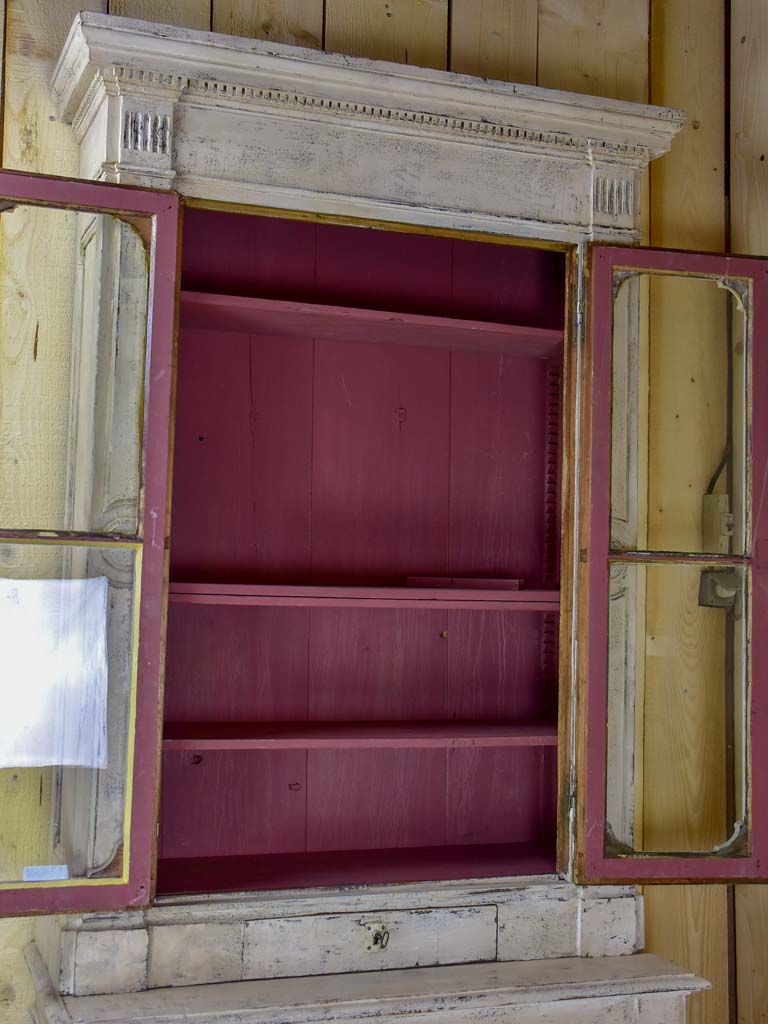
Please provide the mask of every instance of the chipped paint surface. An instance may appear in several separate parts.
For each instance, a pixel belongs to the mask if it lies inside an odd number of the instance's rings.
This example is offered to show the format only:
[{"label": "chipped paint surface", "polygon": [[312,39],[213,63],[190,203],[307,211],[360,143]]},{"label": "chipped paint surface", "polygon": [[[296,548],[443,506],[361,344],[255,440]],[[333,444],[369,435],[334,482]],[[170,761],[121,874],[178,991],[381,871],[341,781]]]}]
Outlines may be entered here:
[{"label": "chipped paint surface", "polygon": [[[61,987],[68,995],[81,995],[257,979],[364,972],[488,961],[537,961],[562,957],[606,958],[635,953],[641,946],[641,898],[630,887],[578,887],[562,881],[537,881],[532,884],[460,883],[361,887],[356,890],[298,890],[246,899],[220,897],[208,902],[176,901],[128,913],[96,914],[71,922],[63,933]],[[389,935],[385,950],[371,951],[365,924],[381,921]]]}]

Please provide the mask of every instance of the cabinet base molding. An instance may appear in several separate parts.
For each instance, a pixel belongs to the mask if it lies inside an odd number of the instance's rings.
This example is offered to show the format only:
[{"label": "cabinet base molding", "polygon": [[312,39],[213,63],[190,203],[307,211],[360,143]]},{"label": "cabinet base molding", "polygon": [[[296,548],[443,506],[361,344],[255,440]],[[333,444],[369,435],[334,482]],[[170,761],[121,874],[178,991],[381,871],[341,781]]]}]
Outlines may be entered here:
[{"label": "cabinet base molding", "polygon": [[143,910],[68,918],[61,937],[58,988],[63,995],[82,996],[136,992],[160,988],[279,978],[378,972],[466,963],[605,957],[633,954],[643,946],[642,899],[632,887],[581,887],[545,878],[538,880],[485,880],[480,882],[302,890],[246,896],[168,899]]},{"label": "cabinet base molding", "polygon": [[141,993],[67,998],[52,1005],[54,1017],[38,1012],[38,1023],[125,1024],[175,1024],[193,1019],[200,1024],[304,1024],[338,1022],[361,1024],[375,1016],[378,1021],[391,1022],[427,1018],[431,1024],[477,1021],[517,1024],[545,1021],[584,1024],[684,1024],[686,996],[707,986],[706,982],[648,953],[623,957],[571,958],[491,964],[477,964],[307,978],[279,979],[160,989]]}]

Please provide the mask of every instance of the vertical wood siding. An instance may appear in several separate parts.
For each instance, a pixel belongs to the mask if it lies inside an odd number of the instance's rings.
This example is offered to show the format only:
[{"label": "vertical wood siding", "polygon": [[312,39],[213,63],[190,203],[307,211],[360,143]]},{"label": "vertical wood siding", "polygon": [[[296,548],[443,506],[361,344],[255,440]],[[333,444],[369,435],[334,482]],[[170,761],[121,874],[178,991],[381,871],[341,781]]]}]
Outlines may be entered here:
[{"label": "vertical wood siding", "polygon": [[536,85],[537,73],[538,24],[538,0],[453,0],[450,9],[450,43],[449,66],[452,71],[484,77]]},{"label": "vertical wood siding", "polygon": [[[211,29],[211,0],[147,0],[109,0],[109,13],[119,16],[165,23],[194,29],[207,30]],[[55,5],[47,1],[39,5],[47,9]]]},{"label": "vertical wood siding", "polygon": [[[3,166],[75,174],[75,150],[69,129],[59,124],[46,96],[48,75],[74,11],[87,8],[116,14],[432,67],[607,96],[681,106],[689,114],[689,124],[671,151],[652,171],[649,232],[654,244],[768,255],[768,122],[763,111],[768,88],[768,10],[764,0],[731,0],[731,53],[724,54],[724,0],[107,0],[7,0],[8,37],[3,80],[5,91]],[[768,938],[768,886],[736,887],[735,894],[725,886],[648,887],[646,916],[649,947],[712,979],[713,991],[690,1002],[690,1022],[754,1024],[768,1020],[768,973],[764,952]],[[21,1020],[30,995],[19,952],[30,931],[26,922],[0,923],[0,1024]],[[13,241],[15,264],[34,268],[36,255],[52,242],[33,233]],[[39,788],[30,785],[29,825],[34,831]],[[729,209],[725,160],[728,150],[731,159]],[[25,286],[33,290],[40,286],[30,270]],[[735,978],[729,977],[729,957],[735,957]],[[730,138],[726,136],[730,104]]]},{"label": "vertical wood siding", "polygon": [[213,31],[317,49],[323,48],[323,0],[212,0],[211,18]]},{"label": "vertical wood siding", "polygon": [[[719,251],[727,246],[724,150],[725,113],[724,0],[653,0],[651,13],[650,102],[684,108],[689,119],[669,155],[651,168],[650,240],[653,245]],[[646,838],[652,841],[662,833],[669,842],[694,839],[706,846],[725,816],[716,774],[723,762],[718,740],[724,736],[721,675],[706,668],[717,663],[710,636],[691,659],[692,648],[682,652],[673,672],[647,681],[646,704],[645,788],[661,790],[645,820]],[[646,942],[653,951],[680,961],[712,982],[712,989],[689,1002],[689,1024],[725,1024],[729,1019],[729,946],[728,890],[725,885],[646,886]],[[656,361],[651,388],[663,393],[665,375],[672,375],[678,343],[692,355],[705,340],[720,352],[726,332],[717,295],[712,295],[710,309],[692,309],[690,319],[667,307],[651,309],[651,327],[662,339],[675,339],[675,344],[660,346],[665,358]],[[713,472],[710,466],[717,441],[688,434],[680,438],[683,454],[676,445],[674,466],[666,464],[663,449],[651,470],[657,479],[654,506],[666,507],[675,495],[677,470],[684,464],[696,480]],[[693,596],[663,591],[649,596],[649,625],[664,638],[667,634],[675,601],[690,602]],[[702,801],[698,836],[676,835],[668,827],[702,784],[713,796]],[[679,746],[690,687],[696,693],[696,741]],[[669,749],[683,750],[671,765]],[[691,399],[700,398],[697,384],[692,384]],[[691,376],[701,381],[704,376],[691,369]]]},{"label": "vertical wood siding", "polygon": [[[768,94],[768,7],[763,0],[731,0],[730,103],[730,246],[734,251],[747,254],[768,256],[768,118],[765,113]],[[736,988],[735,997],[738,1024],[768,1024],[768,885],[756,886],[736,886],[734,911],[735,915]]]},{"label": "vertical wood siding", "polygon": [[[66,314],[71,305],[71,241],[62,236],[60,223],[57,238],[51,235],[52,216],[28,214],[23,225],[0,226],[0,245],[4,254],[0,275],[7,321],[15,326],[0,336],[0,375],[3,381],[3,401],[0,405],[0,441],[31,428],[24,384],[34,376],[36,389],[46,377],[53,396],[68,358],[71,325]],[[5,25],[3,167],[76,176],[78,167],[77,148],[71,129],[58,121],[49,94],[49,77],[70,25],[78,9],[106,10],[106,0],[57,0],[49,5],[30,0],[6,0]],[[36,863],[45,858],[51,810],[50,772],[33,769],[0,770],[0,867],[4,868],[4,846],[11,837],[24,835],[26,863]],[[32,993],[21,951],[33,934],[31,920],[0,920],[0,1024],[15,1024],[22,1019]],[[6,475],[0,481],[0,503],[12,497],[25,510],[52,507],[62,500],[63,476],[33,482],[28,476],[21,488],[24,459],[20,459],[18,481]],[[53,401],[34,411],[37,432],[53,441],[67,431],[67,403]],[[45,258],[54,251],[58,259],[54,262]]]},{"label": "vertical wood siding", "polygon": [[325,46],[327,50],[371,58],[440,69],[447,66],[448,24],[448,0],[326,0],[325,15]]}]

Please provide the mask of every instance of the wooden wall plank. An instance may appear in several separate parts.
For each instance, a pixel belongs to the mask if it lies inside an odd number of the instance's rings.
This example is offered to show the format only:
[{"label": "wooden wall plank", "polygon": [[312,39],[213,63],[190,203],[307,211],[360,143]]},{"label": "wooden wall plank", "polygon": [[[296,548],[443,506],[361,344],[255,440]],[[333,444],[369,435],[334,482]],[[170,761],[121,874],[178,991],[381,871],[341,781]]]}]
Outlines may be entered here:
[{"label": "wooden wall plank", "polygon": [[448,17],[448,0],[338,0],[326,0],[325,50],[425,67],[445,68],[447,63]]},{"label": "wooden wall plank", "polygon": [[113,15],[195,29],[206,30],[211,29],[211,0],[109,0],[109,13]]},{"label": "wooden wall plank", "polygon": [[538,82],[541,86],[640,102],[647,101],[648,70],[649,0],[539,0],[538,39]]},{"label": "wooden wall plank", "polygon": [[653,199],[651,240],[653,245],[720,251],[725,245],[724,114],[724,0],[652,0],[651,102],[681,107],[687,115],[687,123],[675,140],[671,153],[653,164],[651,170]]},{"label": "wooden wall plank", "polygon": [[[768,121],[764,114],[765,98],[768,93],[768,9],[762,0],[731,0],[731,15],[730,174],[730,249],[747,254],[768,256]],[[737,886],[735,891],[736,993],[738,1024],[766,1024],[768,1020],[768,965],[764,954],[768,943],[768,886]]]},{"label": "wooden wall plank", "polygon": [[[0,286],[6,305],[4,316],[21,329],[4,333],[0,351],[0,379],[3,393],[0,402],[0,437],[19,439],[13,425],[36,417],[36,429],[62,446],[59,472],[52,474],[56,482],[28,480],[25,490],[6,487],[18,502],[32,502],[36,508],[60,506],[68,410],[64,396],[56,395],[56,386],[65,378],[69,347],[72,263],[67,247],[73,243],[61,218],[58,234],[52,227],[56,215],[15,212],[15,223],[7,220],[0,237]],[[54,4],[31,0],[8,0],[3,85],[3,166],[15,169],[77,175],[78,156],[71,128],[60,123],[49,97],[49,81],[52,68],[74,17],[79,10],[106,10],[106,0],[57,0]],[[10,849],[23,837],[23,848],[12,855],[32,864],[47,856],[51,814],[51,772],[43,768],[0,771],[0,859],[4,865]],[[33,936],[32,918],[0,921],[0,1024],[18,1024],[34,997],[21,950]],[[37,394],[49,383],[51,401],[30,407],[26,384],[35,380]],[[36,360],[31,359],[36,324],[44,343]],[[20,229],[19,217],[27,218]]]},{"label": "wooden wall plank", "polygon": [[318,49],[322,48],[323,36],[323,0],[212,0],[212,25],[213,31]]},{"label": "wooden wall plank", "polygon": [[54,5],[38,3],[33,0],[9,0],[5,75],[3,167],[60,174],[76,174],[78,164],[77,149],[72,129],[59,121],[50,98],[49,81],[52,70],[73,19],[79,10],[106,11],[106,0],[61,0]]},{"label": "wooden wall plank", "polygon": [[538,0],[453,0],[450,14],[451,22],[449,66],[452,71],[483,77],[530,84],[536,84],[538,24]]},{"label": "wooden wall plank", "polygon": [[765,115],[765,102],[768,95],[768,6],[761,0],[731,0],[732,21],[731,30],[731,176],[730,189],[731,247],[734,252],[768,256],[768,119]]},{"label": "wooden wall plank", "polygon": [[735,887],[736,959],[736,995],[738,1024],[768,1024],[768,961],[765,954],[768,937],[768,885],[754,886],[740,885]]},{"label": "wooden wall plank", "polygon": [[[656,245],[721,251],[725,244],[725,189],[723,155],[724,112],[724,0],[652,0],[650,102],[681,107],[688,114],[688,123],[676,140],[671,153],[651,168],[651,241]],[[730,1013],[728,887],[687,885],[671,887],[646,887],[647,949],[672,959],[712,981],[712,989],[689,1002],[688,1024],[724,1024]],[[667,791],[697,770],[694,761],[706,747],[706,736],[691,754],[691,763],[670,764],[667,755],[687,697],[683,692],[661,694],[662,680],[647,679],[646,706],[658,726],[652,734],[646,733],[645,760],[646,780],[656,772],[656,785],[665,777]],[[705,336],[721,348],[725,327],[721,311],[700,310],[700,318],[683,319],[682,310],[651,308],[651,329],[675,340],[675,347],[688,344],[693,348]],[[699,700],[710,700],[712,715],[708,717],[715,739],[722,731],[721,678],[700,678]],[[677,456],[681,464],[701,460],[705,445],[689,443]],[[710,805],[701,807],[702,827],[710,828],[721,797],[718,792]],[[661,359],[652,370],[651,388],[666,371]],[[655,826],[653,806],[646,804],[646,825],[652,833]],[[677,796],[665,791],[660,813],[672,806]],[[668,722],[669,735],[664,734],[664,721]]]},{"label": "wooden wall plank", "polygon": [[688,999],[687,1024],[729,1024],[728,994],[729,978],[728,957],[723,949],[728,911],[727,887],[723,885],[685,885],[645,886],[645,910],[646,950],[667,958],[709,980],[713,988]]},{"label": "wooden wall plank", "polygon": [[5,86],[5,36],[7,12],[7,7],[6,0],[0,0],[0,156],[2,153],[3,141],[3,118]]}]

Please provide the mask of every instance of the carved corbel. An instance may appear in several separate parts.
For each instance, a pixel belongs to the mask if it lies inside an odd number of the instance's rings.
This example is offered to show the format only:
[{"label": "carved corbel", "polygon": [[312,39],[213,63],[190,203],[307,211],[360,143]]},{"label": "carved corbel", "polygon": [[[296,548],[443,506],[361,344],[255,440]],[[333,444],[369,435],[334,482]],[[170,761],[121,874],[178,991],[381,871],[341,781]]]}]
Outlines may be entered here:
[{"label": "carved corbel", "polygon": [[85,177],[120,183],[166,189],[171,189],[175,176],[173,165],[173,141],[175,109],[186,81],[181,76],[165,74],[147,70],[111,65],[94,74],[72,118],[72,125],[81,150],[81,174]]},{"label": "carved corbel", "polygon": [[602,228],[635,230],[640,221],[641,172],[650,160],[650,154],[643,150],[627,152],[627,160],[606,160],[599,147],[590,146],[590,162],[592,170],[592,220],[593,232],[599,232]]},{"label": "carved corbel", "polygon": [[138,69],[113,66],[104,74],[102,81],[108,107],[105,147],[106,160],[101,163],[101,176],[105,181],[167,189],[171,188],[174,180],[173,151],[174,112],[183,88],[183,79],[179,76]]}]

